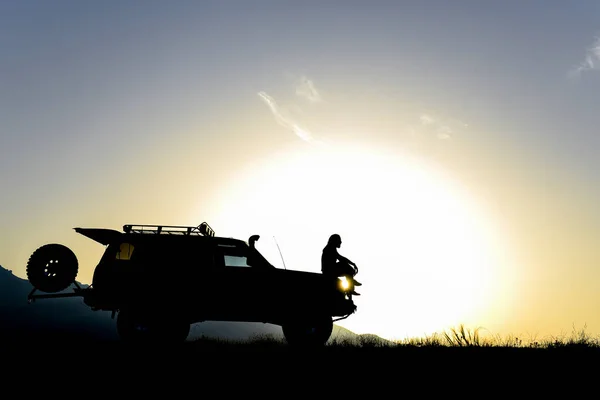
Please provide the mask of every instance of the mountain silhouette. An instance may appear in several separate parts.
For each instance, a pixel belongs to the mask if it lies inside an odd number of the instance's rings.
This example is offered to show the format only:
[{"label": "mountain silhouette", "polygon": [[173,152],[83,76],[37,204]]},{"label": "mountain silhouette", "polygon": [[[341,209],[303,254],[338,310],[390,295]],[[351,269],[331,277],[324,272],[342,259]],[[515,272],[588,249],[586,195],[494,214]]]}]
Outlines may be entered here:
[{"label": "mountain silhouette", "polygon": [[[110,313],[95,312],[83,303],[83,299],[78,297],[38,300],[30,304],[26,298],[33,288],[29,282],[14,275],[8,270],[0,266],[0,337],[35,338],[50,334],[59,335],[77,335],[102,340],[117,340],[115,323],[111,318]],[[71,287],[64,291],[73,291]]]},{"label": "mountain silhouette", "polygon": [[[82,297],[74,297],[39,299],[30,304],[26,299],[33,288],[28,280],[17,277],[11,271],[0,266],[0,339],[34,339],[47,340],[51,337],[58,338],[78,338],[86,340],[97,340],[108,341],[119,340],[116,329],[116,319],[111,319],[111,313],[107,311],[94,311],[84,303]],[[202,337],[238,341],[267,336],[284,339],[280,326],[265,323],[206,321],[192,324],[188,340],[194,340]],[[359,337],[359,336],[344,328],[335,325],[332,337],[346,340]],[[62,292],[73,292],[73,285]],[[79,286],[85,287],[89,286],[78,282]]]}]

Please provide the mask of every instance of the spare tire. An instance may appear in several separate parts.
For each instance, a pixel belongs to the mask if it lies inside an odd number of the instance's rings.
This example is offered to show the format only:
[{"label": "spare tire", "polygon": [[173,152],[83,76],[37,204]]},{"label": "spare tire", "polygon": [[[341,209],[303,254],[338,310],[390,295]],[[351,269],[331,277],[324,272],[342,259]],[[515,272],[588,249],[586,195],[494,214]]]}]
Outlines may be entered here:
[{"label": "spare tire", "polygon": [[27,264],[27,278],[34,288],[44,292],[51,293],[59,292],[65,289],[74,282],[78,272],[78,261],[74,253],[66,246],[59,244],[46,244],[34,251],[30,257]]}]

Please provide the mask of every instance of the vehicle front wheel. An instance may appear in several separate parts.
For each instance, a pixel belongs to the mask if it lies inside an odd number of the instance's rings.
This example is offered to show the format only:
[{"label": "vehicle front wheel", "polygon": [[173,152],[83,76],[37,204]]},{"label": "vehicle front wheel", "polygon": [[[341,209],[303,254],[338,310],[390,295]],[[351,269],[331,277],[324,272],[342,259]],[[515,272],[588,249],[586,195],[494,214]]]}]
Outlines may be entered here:
[{"label": "vehicle front wheel", "polygon": [[179,343],[185,341],[190,331],[190,324],[179,318],[170,318],[152,317],[142,312],[129,309],[121,309],[117,316],[117,332],[121,340],[128,343],[137,344],[151,343],[156,344]]},{"label": "vehicle front wheel", "polygon": [[311,347],[319,347],[324,346],[329,339],[333,329],[333,322],[330,316],[289,322],[282,325],[282,330],[287,343],[294,346]]}]

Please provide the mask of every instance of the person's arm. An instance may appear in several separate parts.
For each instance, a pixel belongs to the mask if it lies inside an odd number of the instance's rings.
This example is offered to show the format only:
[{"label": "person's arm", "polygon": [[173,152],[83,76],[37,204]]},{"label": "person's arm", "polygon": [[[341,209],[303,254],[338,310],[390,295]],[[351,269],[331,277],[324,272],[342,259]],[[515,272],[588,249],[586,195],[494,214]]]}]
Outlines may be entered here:
[{"label": "person's arm", "polygon": [[356,268],[356,264],[354,262],[347,258],[343,256],[338,252],[338,254],[337,255],[339,260],[347,263],[352,266]]}]

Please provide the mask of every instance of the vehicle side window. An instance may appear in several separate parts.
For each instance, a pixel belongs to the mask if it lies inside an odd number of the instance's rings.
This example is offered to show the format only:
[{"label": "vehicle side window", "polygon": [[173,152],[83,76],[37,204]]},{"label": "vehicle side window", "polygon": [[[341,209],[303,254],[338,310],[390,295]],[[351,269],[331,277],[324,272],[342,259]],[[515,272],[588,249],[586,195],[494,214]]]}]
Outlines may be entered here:
[{"label": "vehicle side window", "polygon": [[224,260],[226,268],[227,267],[250,267],[247,263],[247,259],[245,256],[229,255],[224,255]]},{"label": "vehicle side window", "polygon": [[223,255],[223,262],[225,267],[249,267],[247,260],[247,255],[245,250],[234,245],[218,244],[219,253]]},{"label": "vehicle side window", "polygon": [[116,253],[116,259],[119,260],[129,260],[131,257],[133,253],[134,247],[132,244],[128,243],[121,243],[119,248],[117,252]]}]

